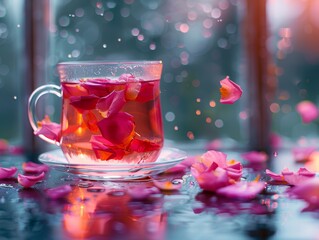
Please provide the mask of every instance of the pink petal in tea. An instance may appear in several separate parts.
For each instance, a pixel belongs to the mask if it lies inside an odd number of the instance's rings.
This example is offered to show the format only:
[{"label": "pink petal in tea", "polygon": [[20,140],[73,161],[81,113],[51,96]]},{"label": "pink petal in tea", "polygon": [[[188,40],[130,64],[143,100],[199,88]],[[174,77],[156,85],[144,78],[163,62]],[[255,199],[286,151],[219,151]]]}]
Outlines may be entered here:
[{"label": "pink petal in tea", "polygon": [[141,83],[139,82],[129,82],[128,84],[127,82],[126,92],[125,90],[125,95],[126,99],[130,101],[134,101],[137,97],[140,91],[141,87]]},{"label": "pink petal in tea", "polygon": [[133,116],[125,112],[121,112],[114,114],[107,118],[102,119],[102,120],[97,123],[101,133],[103,137],[115,145],[127,145],[132,139],[134,135],[134,131],[135,125]]},{"label": "pink petal in tea", "polygon": [[32,187],[32,186],[41,181],[45,178],[45,174],[43,171],[42,173],[36,176],[28,176],[20,174],[18,174],[18,181],[20,184],[21,185],[26,188]]},{"label": "pink petal in tea", "polygon": [[71,186],[69,185],[63,185],[53,188],[47,189],[45,192],[48,198],[54,200],[66,197],[72,190]]},{"label": "pink petal in tea", "polygon": [[121,110],[125,103],[126,102],[125,97],[124,90],[120,90],[122,91],[114,91],[112,92],[108,95],[99,99],[96,105],[96,109],[100,112],[103,117],[106,118],[112,115],[113,114],[117,113]]},{"label": "pink petal in tea", "polygon": [[79,110],[83,111],[84,110],[91,110],[96,108],[96,105],[99,99],[100,98],[95,95],[89,95],[85,96],[74,96],[70,97],[70,104]]},{"label": "pink petal in tea", "polygon": [[264,182],[258,182],[254,181],[250,182],[246,182],[242,181],[243,182],[237,182],[231,185],[221,188],[217,189],[216,193],[219,195],[230,198],[232,198],[244,200],[250,200],[256,198],[257,195],[265,189],[266,183]]},{"label": "pink petal in tea", "polygon": [[142,85],[141,86],[138,96],[136,97],[136,101],[141,102],[147,102],[155,99],[156,98],[160,95],[160,89],[159,82],[148,81],[150,82],[146,82]]},{"label": "pink petal in tea", "polygon": [[142,152],[146,152],[160,150],[160,147],[161,149],[163,143],[160,141],[149,141],[151,140],[135,137],[130,143],[129,148],[128,146],[129,151]]},{"label": "pink petal in tea", "polygon": [[241,96],[242,94],[242,90],[240,86],[232,81],[231,81],[229,77],[227,76],[226,78],[220,81],[221,86],[220,91],[221,96],[220,101],[220,103],[225,104],[232,104],[238,100]]},{"label": "pink petal in tea", "polygon": [[268,156],[265,152],[252,151],[244,153],[241,155],[243,159],[250,163],[262,163],[267,161],[268,157]]},{"label": "pink petal in tea", "polygon": [[122,159],[125,154],[125,150],[118,147],[107,140],[102,136],[92,136],[90,142],[92,146],[92,148],[97,158],[101,160],[107,160],[114,159],[118,160]]},{"label": "pink petal in tea", "polygon": [[319,111],[316,105],[315,104],[311,102],[306,100],[307,101],[302,101],[296,105],[296,111],[300,114],[303,123],[309,123],[318,118],[319,114]]},{"label": "pink petal in tea", "polygon": [[[89,94],[95,95],[99,97],[103,97],[108,95],[108,94],[114,90],[114,88],[110,87],[110,83],[115,82],[115,81],[119,83],[121,81],[109,79],[87,79],[82,81],[81,86],[87,90]],[[124,84],[123,86],[123,90],[125,88]]]},{"label": "pink petal in tea", "polygon": [[0,179],[5,179],[13,177],[16,173],[17,172],[17,168],[15,167],[6,168],[0,167]]},{"label": "pink petal in tea", "polygon": [[53,141],[59,142],[61,137],[61,125],[53,122],[52,123],[50,119],[47,115],[42,121],[38,122],[38,129],[35,131],[34,132],[35,135],[42,135]]},{"label": "pink petal in tea", "polygon": [[43,164],[39,164],[32,162],[28,161],[30,162],[25,162],[22,164],[22,168],[25,173],[38,173],[47,172],[49,171],[49,167],[48,166]]},{"label": "pink petal in tea", "polygon": [[65,98],[70,98],[72,96],[80,96],[87,95],[88,93],[88,91],[84,88],[81,86],[77,84],[69,83],[64,83],[63,85],[62,83],[62,88],[63,94]]}]

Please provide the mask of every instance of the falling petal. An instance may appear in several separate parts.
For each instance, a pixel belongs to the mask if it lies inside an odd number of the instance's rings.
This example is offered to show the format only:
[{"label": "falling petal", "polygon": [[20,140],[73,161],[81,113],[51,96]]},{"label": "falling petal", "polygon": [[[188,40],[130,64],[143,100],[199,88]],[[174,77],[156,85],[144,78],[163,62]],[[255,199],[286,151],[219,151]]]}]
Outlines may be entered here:
[{"label": "falling petal", "polygon": [[242,90],[240,86],[229,79],[228,75],[226,78],[220,81],[221,86],[220,91],[221,96],[220,101],[220,103],[225,104],[232,104],[240,98],[242,94]]},{"label": "falling petal", "polygon": [[72,190],[71,186],[69,185],[63,185],[53,188],[47,189],[46,192],[47,197],[54,200],[66,197]]},{"label": "falling petal", "polygon": [[45,174],[43,171],[40,175],[34,176],[28,176],[20,174],[18,174],[18,181],[20,184],[21,185],[26,188],[32,187],[32,186],[41,181],[45,178]]},{"label": "falling petal", "polygon": [[6,179],[11,177],[15,175],[17,171],[17,168],[16,167],[4,168],[0,167],[0,179]]},{"label": "falling petal", "polygon": [[89,95],[85,96],[74,96],[70,97],[70,105],[74,106],[76,108],[81,111],[86,110],[91,110],[96,108],[96,105],[99,99],[100,98],[95,95]]},{"label": "falling petal", "polygon": [[268,157],[268,156],[265,152],[251,151],[252,152],[248,152],[244,153],[241,155],[243,159],[250,163],[262,163],[267,161]]},{"label": "falling petal", "polygon": [[96,109],[100,112],[103,117],[106,118],[112,115],[113,114],[117,113],[121,110],[124,105],[126,101],[125,99],[124,90],[120,91],[114,91],[112,92],[108,95],[99,99],[96,105]]},{"label": "falling petal", "polygon": [[302,101],[296,105],[296,110],[300,115],[302,119],[303,123],[309,123],[318,118],[319,114],[319,111],[315,104],[309,101]]},{"label": "falling petal", "polygon": [[216,193],[219,195],[230,198],[245,200],[250,200],[256,198],[256,197],[259,193],[263,191],[266,185],[265,182],[254,182],[256,181],[250,182],[245,182],[241,181],[243,182],[237,182],[234,184],[221,188],[217,189]]},{"label": "falling petal", "polygon": [[59,142],[61,137],[61,125],[53,122],[52,123],[50,119],[47,115],[42,121],[38,122],[38,129],[35,131],[34,132],[35,135],[42,135],[54,141]]},{"label": "falling petal", "polygon": [[127,145],[132,139],[133,138],[135,125],[133,116],[125,112],[119,112],[107,118],[105,118],[98,122],[98,126],[103,137],[115,145]]}]

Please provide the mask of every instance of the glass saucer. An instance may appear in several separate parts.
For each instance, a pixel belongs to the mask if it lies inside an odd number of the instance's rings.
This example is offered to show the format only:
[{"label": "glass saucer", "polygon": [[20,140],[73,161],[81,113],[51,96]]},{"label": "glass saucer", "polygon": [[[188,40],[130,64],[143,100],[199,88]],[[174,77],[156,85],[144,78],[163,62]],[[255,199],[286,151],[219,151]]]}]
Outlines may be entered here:
[{"label": "glass saucer", "polygon": [[69,163],[64,156],[62,151],[59,149],[51,151],[44,153],[39,156],[39,161],[59,171],[71,173],[76,175],[83,179],[98,180],[128,180],[144,178],[150,176],[158,174],[172,167],[186,158],[186,154],[185,152],[175,148],[163,148],[159,156],[155,162],[148,163],[134,164],[99,164],[95,165],[91,164],[79,164]]}]

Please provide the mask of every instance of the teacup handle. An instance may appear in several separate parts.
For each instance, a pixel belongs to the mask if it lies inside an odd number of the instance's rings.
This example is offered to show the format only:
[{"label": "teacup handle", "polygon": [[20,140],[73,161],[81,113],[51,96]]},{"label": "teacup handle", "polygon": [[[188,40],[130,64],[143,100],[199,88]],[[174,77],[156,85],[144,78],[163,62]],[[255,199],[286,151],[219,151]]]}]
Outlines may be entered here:
[{"label": "teacup handle", "polygon": [[[36,111],[36,107],[39,99],[44,95],[49,94],[53,94],[59,97],[62,97],[62,94],[61,87],[53,84],[48,84],[40,87],[39,87],[33,91],[29,98],[28,105],[28,113],[29,121],[34,131],[38,131],[38,125],[39,119],[37,118]],[[59,143],[42,135],[39,135],[39,137],[47,142],[54,144],[59,144]]]}]

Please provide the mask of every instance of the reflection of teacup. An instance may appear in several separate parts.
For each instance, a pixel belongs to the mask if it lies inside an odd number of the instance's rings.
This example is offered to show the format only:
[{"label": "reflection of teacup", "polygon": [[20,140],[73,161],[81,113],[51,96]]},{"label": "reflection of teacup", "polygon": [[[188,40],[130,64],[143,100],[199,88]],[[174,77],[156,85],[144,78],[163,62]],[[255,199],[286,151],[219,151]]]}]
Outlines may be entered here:
[{"label": "reflection of teacup", "polygon": [[[162,61],[139,61],[135,62],[67,62],[58,64],[58,69],[61,86],[51,84],[42,86],[34,91],[29,100],[29,120],[36,134],[46,141],[60,146],[69,163],[88,163],[93,164],[101,162],[111,164],[152,162],[156,160],[163,145],[163,135],[160,100],[160,80],[162,69]],[[52,93],[62,98],[62,105],[61,124],[52,123],[48,117],[39,122],[36,116],[36,104],[41,96],[48,93]]]}]

